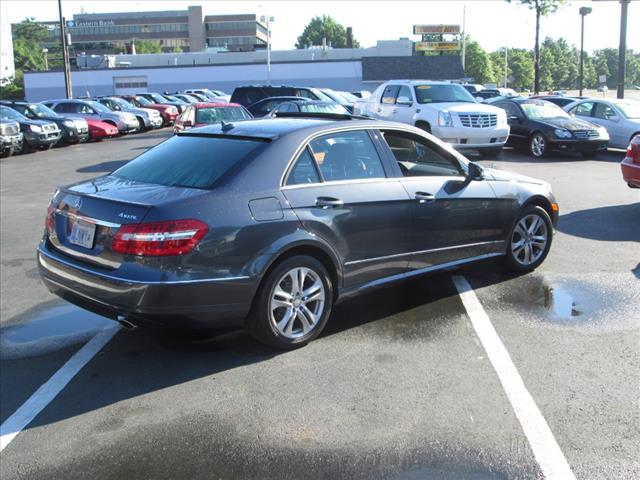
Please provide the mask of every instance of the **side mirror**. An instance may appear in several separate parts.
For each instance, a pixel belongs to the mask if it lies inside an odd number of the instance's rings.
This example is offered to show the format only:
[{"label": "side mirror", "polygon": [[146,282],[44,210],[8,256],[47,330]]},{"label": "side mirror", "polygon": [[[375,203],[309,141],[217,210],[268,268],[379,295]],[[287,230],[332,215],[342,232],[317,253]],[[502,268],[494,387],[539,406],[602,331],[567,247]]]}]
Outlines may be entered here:
[{"label": "side mirror", "polygon": [[473,181],[477,181],[485,179],[484,178],[483,167],[476,163],[472,162],[471,161],[468,165],[468,179]]},{"label": "side mirror", "polygon": [[401,97],[396,101],[396,105],[404,106],[408,106],[408,107],[412,106],[413,102],[409,99],[405,97]]},{"label": "side mirror", "polygon": [[192,121],[190,120],[186,120],[183,122],[183,126],[186,128],[187,127],[192,127],[193,125]]},{"label": "side mirror", "polygon": [[522,118],[518,116],[514,115],[510,115],[509,117],[508,115],[508,123],[518,123],[518,124],[522,123]]}]

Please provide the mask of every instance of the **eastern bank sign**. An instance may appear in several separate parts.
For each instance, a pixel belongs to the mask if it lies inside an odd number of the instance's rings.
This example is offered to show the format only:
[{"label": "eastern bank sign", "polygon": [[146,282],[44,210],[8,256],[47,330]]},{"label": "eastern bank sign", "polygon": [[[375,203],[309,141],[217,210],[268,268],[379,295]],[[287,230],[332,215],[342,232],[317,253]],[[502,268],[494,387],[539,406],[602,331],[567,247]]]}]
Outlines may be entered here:
[{"label": "eastern bank sign", "polygon": [[67,24],[68,27],[94,27],[111,26],[115,25],[114,20],[98,20],[96,21],[81,21],[77,22],[73,21],[68,21]]}]

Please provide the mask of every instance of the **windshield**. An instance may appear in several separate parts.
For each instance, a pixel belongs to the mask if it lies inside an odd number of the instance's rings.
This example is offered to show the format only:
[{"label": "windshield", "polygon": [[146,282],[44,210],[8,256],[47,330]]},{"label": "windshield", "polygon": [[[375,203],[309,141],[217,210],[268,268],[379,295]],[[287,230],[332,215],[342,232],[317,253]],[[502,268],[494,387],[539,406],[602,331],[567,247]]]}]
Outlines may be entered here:
[{"label": "windshield", "polygon": [[615,104],[621,112],[626,118],[631,119],[640,119],[640,103],[636,102],[632,102],[628,101],[629,102],[619,102]]},{"label": "windshield", "polygon": [[135,98],[135,100],[140,104],[145,106],[153,104],[152,103],[152,102],[145,98],[141,96]]},{"label": "windshield", "polygon": [[459,102],[472,103],[477,103],[473,97],[466,89],[459,85],[453,84],[446,84],[442,85],[418,85],[414,87],[418,104]]},{"label": "windshield", "polygon": [[96,110],[96,111],[104,113],[110,113],[113,111],[98,102],[94,101],[86,101],[86,103]]},{"label": "windshield", "polygon": [[299,105],[301,112],[318,113],[350,114],[342,105],[329,103],[330,104],[319,104],[309,103],[307,104],[301,104]]},{"label": "windshield", "polygon": [[28,110],[32,113],[38,117],[59,117],[60,115],[44,105],[40,104],[28,104]]},{"label": "windshield", "polygon": [[553,118],[570,118],[570,115],[553,103],[545,101],[537,101],[535,102],[525,102],[520,104],[521,107],[527,118],[534,120]]},{"label": "windshield", "polygon": [[110,98],[111,101],[116,104],[125,109],[134,108],[134,105],[123,99],[119,98]]},{"label": "windshield", "polygon": [[160,95],[156,93],[149,93],[148,95],[156,101],[156,103],[167,103],[168,100]]},{"label": "windshield", "polygon": [[223,175],[252,152],[265,145],[263,141],[243,140],[224,138],[185,135],[174,137],[145,152],[113,173],[113,175],[134,181],[169,186],[208,189]]},{"label": "windshield", "polygon": [[177,97],[169,96],[171,95],[165,95],[165,98],[170,101],[176,103],[186,105],[189,103]]},{"label": "windshield", "polygon": [[24,121],[29,120],[18,112],[10,108],[6,107],[0,107],[0,118],[3,120],[9,120]]},{"label": "windshield", "polygon": [[243,120],[251,118],[242,107],[209,107],[207,108],[201,108],[197,109],[196,118],[196,123],[201,124],[207,124],[218,123],[224,120],[224,121]]}]

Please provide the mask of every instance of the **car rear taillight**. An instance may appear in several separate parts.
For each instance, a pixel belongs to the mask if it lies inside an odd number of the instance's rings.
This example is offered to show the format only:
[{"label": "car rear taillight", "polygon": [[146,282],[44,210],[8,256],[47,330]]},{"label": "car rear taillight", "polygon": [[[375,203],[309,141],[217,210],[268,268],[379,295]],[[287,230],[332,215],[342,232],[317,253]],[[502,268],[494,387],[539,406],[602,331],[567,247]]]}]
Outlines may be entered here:
[{"label": "car rear taillight", "polygon": [[46,229],[48,234],[52,234],[54,230],[55,226],[55,218],[54,220],[55,209],[52,204],[49,204],[45,220],[45,227]]},{"label": "car rear taillight", "polygon": [[636,136],[630,143],[627,149],[627,155],[626,153],[627,158],[631,158],[634,163],[640,164],[640,136]]},{"label": "car rear taillight", "polygon": [[135,224],[121,225],[113,240],[111,247],[112,251],[119,253],[142,256],[164,256],[181,255],[191,252],[208,231],[208,226],[202,222],[197,220],[188,219],[180,220]]}]

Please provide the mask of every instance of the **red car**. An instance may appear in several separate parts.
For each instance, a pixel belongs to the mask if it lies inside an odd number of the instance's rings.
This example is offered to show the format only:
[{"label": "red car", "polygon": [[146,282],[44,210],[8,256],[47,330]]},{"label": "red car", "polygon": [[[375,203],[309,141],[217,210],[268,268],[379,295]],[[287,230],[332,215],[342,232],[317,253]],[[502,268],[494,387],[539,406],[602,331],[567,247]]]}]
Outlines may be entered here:
[{"label": "red car", "polygon": [[640,188],[640,135],[635,135],[632,139],[627,149],[626,157],[624,159],[621,164],[622,173],[624,181],[632,188]]},{"label": "red car", "polygon": [[175,106],[163,104],[158,104],[150,102],[148,99],[138,95],[118,95],[118,97],[123,98],[139,108],[150,108],[159,111],[163,119],[163,126],[168,126],[174,124],[179,114],[178,110]]},{"label": "red car", "polygon": [[250,119],[254,117],[242,105],[235,103],[225,103],[221,102],[209,103],[202,103],[190,104],[177,119],[174,125],[174,134],[188,128],[195,127],[218,123],[222,121],[230,122]]},{"label": "red car", "polygon": [[99,141],[105,138],[109,138],[117,136],[119,133],[118,128],[111,124],[102,121],[89,118],[85,118],[89,129],[89,136],[91,140]]}]

